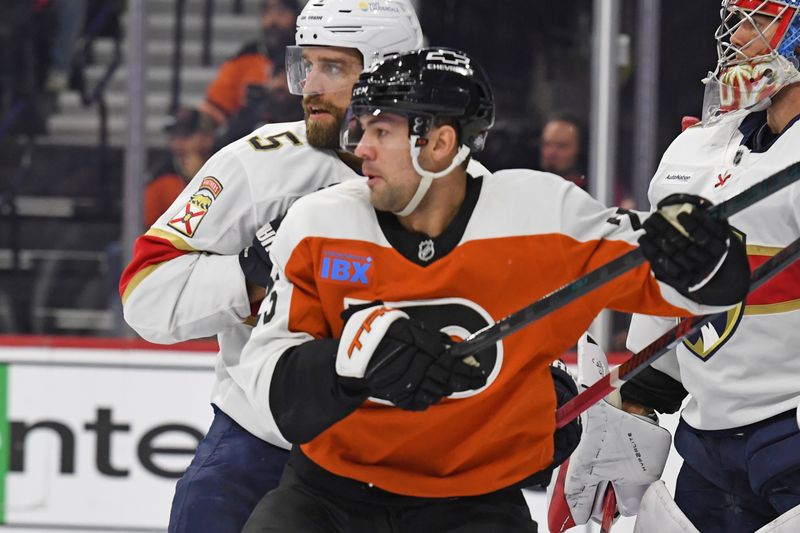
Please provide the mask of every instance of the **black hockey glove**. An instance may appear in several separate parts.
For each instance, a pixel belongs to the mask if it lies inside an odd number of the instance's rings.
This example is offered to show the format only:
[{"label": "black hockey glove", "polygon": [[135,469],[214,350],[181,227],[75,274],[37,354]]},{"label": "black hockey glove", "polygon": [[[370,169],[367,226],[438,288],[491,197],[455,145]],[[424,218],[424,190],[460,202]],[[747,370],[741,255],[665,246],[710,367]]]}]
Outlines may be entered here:
[{"label": "black hockey glove", "polygon": [[247,281],[269,290],[272,284],[272,280],[270,274],[273,266],[269,256],[269,249],[282,220],[283,216],[265,224],[260,228],[257,231],[250,246],[243,249],[239,254],[239,263]]},{"label": "black hockey glove", "polygon": [[[582,432],[581,418],[577,417],[571,422],[561,428],[556,430],[554,436],[554,458],[551,467],[554,468],[564,462],[578,446]],[[557,360],[551,364],[550,369],[556,396],[557,408],[559,408],[578,395],[578,387],[574,378],[563,361]]]},{"label": "black hockey glove", "polygon": [[451,339],[441,332],[428,329],[421,323],[411,319],[403,311],[382,306],[373,306],[355,312],[347,319],[340,342],[336,362],[336,369],[343,387],[350,390],[366,388],[371,396],[389,401],[403,409],[417,411],[424,410],[454,392],[482,387],[486,380],[480,369],[471,368],[462,361],[445,353]]},{"label": "black hockey glove", "polygon": [[667,197],[658,204],[658,210],[643,223],[645,233],[639,240],[641,251],[650,264],[655,277],[697,302],[710,305],[730,305],[741,301],[746,295],[749,285],[749,266],[744,245],[731,229],[727,221],[709,217],[705,210],[711,206],[710,202],[698,196],[685,194],[674,194]]}]

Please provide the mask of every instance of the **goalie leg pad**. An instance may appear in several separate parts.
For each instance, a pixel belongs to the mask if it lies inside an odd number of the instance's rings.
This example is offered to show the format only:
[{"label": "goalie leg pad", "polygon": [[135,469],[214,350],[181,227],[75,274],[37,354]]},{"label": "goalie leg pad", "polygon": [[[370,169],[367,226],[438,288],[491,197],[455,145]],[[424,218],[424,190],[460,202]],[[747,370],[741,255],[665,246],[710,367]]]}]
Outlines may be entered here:
[{"label": "goalie leg pad", "polygon": [[651,484],[646,491],[640,505],[639,511],[633,533],[650,533],[654,532],[665,533],[701,533],[691,522],[678,507],[670,494],[663,481],[659,480]]}]

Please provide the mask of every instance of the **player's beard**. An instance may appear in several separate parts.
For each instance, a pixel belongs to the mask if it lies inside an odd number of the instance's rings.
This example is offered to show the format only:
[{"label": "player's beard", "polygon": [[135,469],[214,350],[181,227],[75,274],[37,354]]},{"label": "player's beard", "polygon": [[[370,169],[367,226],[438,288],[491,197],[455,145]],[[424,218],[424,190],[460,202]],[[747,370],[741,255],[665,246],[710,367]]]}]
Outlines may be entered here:
[{"label": "player's beard", "polygon": [[[322,97],[318,95],[304,97],[303,106],[307,137],[309,144],[315,148],[336,150],[340,148],[340,130],[347,110],[336,107],[324,101]],[[310,120],[308,107],[313,104],[316,107],[323,109],[331,114],[333,121],[327,121],[323,122]]]}]

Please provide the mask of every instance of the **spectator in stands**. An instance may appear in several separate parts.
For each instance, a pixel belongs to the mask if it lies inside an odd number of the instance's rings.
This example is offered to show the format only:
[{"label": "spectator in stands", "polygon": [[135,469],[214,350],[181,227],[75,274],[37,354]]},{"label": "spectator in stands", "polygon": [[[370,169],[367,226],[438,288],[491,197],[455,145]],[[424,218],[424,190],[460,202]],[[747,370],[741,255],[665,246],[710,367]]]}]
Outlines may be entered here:
[{"label": "spectator in stands", "polygon": [[39,5],[46,4],[47,10],[53,19],[54,28],[49,48],[49,65],[44,87],[47,92],[57,93],[67,88],[75,46],[84,24],[87,6],[86,0],[36,0]]},{"label": "spectator in stands", "polygon": [[247,87],[244,106],[229,118],[223,131],[216,140],[215,151],[252,132],[259,127],[268,123],[292,122],[304,119],[301,103],[302,98],[291,94],[288,88],[285,67],[281,65],[275,67],[271,79],[264,85],[251,85]]},{"label": "spectator in stands", "polygon": [[540,146],[540,170],[556,174],[584,189],[588,188],[585,173],[586,172],[586,143],[585,129],[581,121],[576,117],[568,113],[560,113],[550,118],[546,123],[542,131]]},{"label": "spectator in stands", "polygon": [[201,105],[201,110],[210,116],[218,126],[225,124],[245,103],[248,86],[266,87],[273,75],[277,67],[283,67],[285,60],[285,49],[287,45],[293,44],[298,5],[296,0],[264,0],[262,5],[261,26],[260,36],[256,41],[246,44],[235,57],[224,62],[217,75],[208,88],[205,102]]},{"label": "spectator in stands", "polygon": [[[588,138],[583,121],[571,113],[564,112],[553,115],[545,124],[540,139],[540,170],[556,174],[573,183],[584,190],[588,190],[588,183],[586,175],[587,166]],[[616,179],[613,186],[613,204],[626,209],[633,209],[636,205],[623,183]]]},{"label": "spectator in stands", "polygon": [[213,153],[214,141],[214,125],[208,117],[196,109],[183,108],[179,110],[165,128],[168,138],[170,157],[159,167],[146,187],[144,197],[144,221],[146,227],[150,227],[162,213],[166,212],[175,199]]}]

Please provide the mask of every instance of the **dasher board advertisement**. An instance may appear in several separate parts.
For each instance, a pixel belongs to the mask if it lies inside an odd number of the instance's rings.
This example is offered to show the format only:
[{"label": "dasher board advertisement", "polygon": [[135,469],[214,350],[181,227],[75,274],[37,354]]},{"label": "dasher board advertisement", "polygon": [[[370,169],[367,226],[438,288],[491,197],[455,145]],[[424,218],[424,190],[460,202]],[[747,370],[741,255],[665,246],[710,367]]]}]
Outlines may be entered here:
[{"label": "dasher board advertisement", "polygon": [[156,351],[145,349],[78,347],[67,348],[7,346],[0,338],[0,502],[0,527],[40,527],[51,531],[76,529],[100,531],[165,531],[175,483],[190,462],[193,452],[211,422],[212,412],[209,400],[213,379],[214,352]]}]

